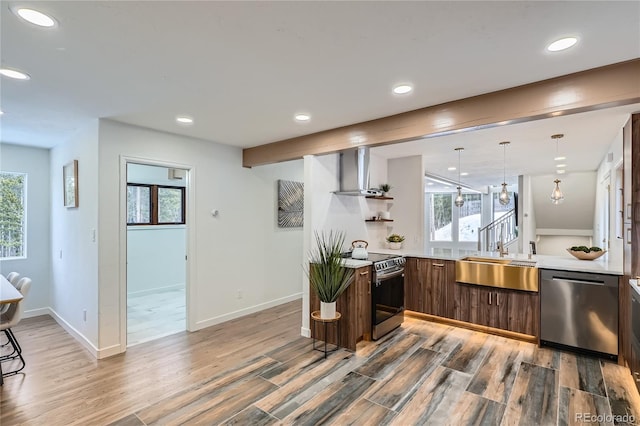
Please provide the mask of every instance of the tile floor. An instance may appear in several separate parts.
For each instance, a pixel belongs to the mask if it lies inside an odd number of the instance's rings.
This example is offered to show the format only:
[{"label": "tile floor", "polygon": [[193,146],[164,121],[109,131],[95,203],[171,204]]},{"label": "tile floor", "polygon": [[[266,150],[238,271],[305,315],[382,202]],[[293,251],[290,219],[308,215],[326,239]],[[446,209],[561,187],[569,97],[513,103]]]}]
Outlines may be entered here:
[{"label": "tile floor", "polygon": [[186,299],[184,286],[175,286],[170,288],[159,290],[151,294],[136,294],[128,296],[127,305],[127,344],[130,346],[156,339],[182,331],[186,330]]},{"label": "tile floor", "polygon": [[[300,338],[147,406],[115,423],[123,425],[178,424],[284,424],[307,425],[331,424],[410,425],[512,425],[637,424],[640,420],[640,399],[627,369],[610,362],[566,352],[543,348],[531,344],[416,319],[407,319],[401,328],[377,342],[361,342],[355,354],[341,349],[324,360],[321,353],[310,350],[310,340]],[[588,419],[603,419],[597,423],[584,422]]]}]

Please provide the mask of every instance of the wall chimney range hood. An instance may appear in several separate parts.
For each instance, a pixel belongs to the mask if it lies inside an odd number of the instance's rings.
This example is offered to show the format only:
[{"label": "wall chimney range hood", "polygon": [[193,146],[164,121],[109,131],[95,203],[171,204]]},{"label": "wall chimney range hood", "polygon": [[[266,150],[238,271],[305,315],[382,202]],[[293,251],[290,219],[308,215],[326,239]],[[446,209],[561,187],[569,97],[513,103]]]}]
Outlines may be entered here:
[{"label": "wall chimney range hood", "polygon": [[339,176],[340,190],[334,193],[338,195],[359,196],[379,196],[383,194],[378,188],[369,188],[370,175],[369,170],[370,160],[369,147],[363,146],[340,152],[339,167]]}]

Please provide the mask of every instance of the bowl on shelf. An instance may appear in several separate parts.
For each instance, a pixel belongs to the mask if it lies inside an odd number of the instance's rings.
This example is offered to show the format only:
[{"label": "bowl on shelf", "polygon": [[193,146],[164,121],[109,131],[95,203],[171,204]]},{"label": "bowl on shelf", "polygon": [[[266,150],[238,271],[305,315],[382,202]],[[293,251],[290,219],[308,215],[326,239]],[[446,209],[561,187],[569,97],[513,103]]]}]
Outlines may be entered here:
[{"label": "bowl on shelf", "polygon": [[571,250],[569,247],[567,250],[571,255],[580,260],[594,260],[600,257],[606,253],[606,250],[594,251],[587,252]]}]

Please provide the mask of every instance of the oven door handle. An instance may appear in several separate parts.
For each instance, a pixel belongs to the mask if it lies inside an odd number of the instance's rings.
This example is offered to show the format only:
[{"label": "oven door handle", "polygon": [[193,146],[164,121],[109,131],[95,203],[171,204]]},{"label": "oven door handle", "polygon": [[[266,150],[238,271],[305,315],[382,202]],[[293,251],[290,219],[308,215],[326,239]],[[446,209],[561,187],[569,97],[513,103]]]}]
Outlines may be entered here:
[{"label": "oven door handle", "polygon": [[404,278],[404,268],[400,270],[395,271],[385,274],[377,274],[376,278],[376,282],[380,282],[381,281],[386,280],[397,277],[398,276],[403,276]]}]

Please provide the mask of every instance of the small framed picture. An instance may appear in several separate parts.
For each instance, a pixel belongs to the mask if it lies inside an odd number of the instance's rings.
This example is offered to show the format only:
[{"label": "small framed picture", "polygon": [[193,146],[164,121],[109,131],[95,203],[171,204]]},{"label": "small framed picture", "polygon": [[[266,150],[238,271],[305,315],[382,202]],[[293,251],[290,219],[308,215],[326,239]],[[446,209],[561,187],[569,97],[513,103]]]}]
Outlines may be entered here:
[{"label": "small framed picture", "polygon": [[78,208],[78,160],[74,160],[63,166],[63,184],[64,206],[68,208]]}]

